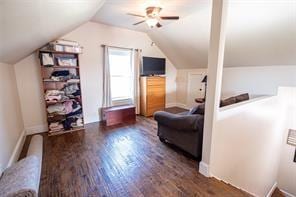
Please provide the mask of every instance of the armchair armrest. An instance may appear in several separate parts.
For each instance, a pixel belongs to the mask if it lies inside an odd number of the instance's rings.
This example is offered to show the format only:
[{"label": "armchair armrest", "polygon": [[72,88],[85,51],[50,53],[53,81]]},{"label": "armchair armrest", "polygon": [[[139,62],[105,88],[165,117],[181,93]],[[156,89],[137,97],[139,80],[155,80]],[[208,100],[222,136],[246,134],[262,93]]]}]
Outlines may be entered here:
[{"label": "armchair armrest", "polygon": [[203,130],[203,123],[204,119],[202,115],[197,114],[191,115],[184,115],[174,114],[162,111],[159,111],[154,113],[154,119],[160,124],[164,125],[173,129],[180,130]]}]

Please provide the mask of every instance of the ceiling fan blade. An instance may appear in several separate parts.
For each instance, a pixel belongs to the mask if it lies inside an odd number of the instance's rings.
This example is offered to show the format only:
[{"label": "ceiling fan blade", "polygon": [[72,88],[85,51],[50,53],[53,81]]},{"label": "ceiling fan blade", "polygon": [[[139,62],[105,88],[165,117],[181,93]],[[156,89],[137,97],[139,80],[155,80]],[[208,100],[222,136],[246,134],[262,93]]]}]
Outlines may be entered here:
[{"label": "ceiling fan blade", "polygon": [[146,21],[144,20],[139,22],[138,22],[132,25],[137,25],[142,23]]},{"label": "ceiling fan blade", "polygon": [[129,15],[138,17],[145,18],[145,16],[137,14],[129,13],[126,14]]},{"label": "ceiling fan blade", "polygon": [[158,22],[156,25],[157,28],[159,28],[163,26]]},{"label": "ceiling fan blade", "polygon": [[177,20],[181,17],[177,16],[161,16],[160,18],[164,20]]}]

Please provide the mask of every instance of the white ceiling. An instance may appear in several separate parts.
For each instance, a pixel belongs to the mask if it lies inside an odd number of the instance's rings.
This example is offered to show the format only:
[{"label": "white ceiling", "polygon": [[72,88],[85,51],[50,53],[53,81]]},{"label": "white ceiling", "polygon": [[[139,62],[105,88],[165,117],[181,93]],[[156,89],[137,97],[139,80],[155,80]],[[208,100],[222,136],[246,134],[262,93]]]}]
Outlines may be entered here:
[{"label": "white ceiling", "polygon": [[[139,25],[135,26],[133,24],[142,20],[142,18],[132,16],[126,14],[128,13],[133,13],[143,15],[145,15],[145,8],[152,5],[160,5],[163,9],[160,14],[164,16],[176,15],[182,18],[193,13],[197,11],[201,2],[206,2],[209,0],[107,0],[100,10],[96,14],[92,19],[92,21],[107,24],[139,31],[148,32],[149,28],[145,22]],[[166,25],[174,21],[161,21],[161,24],[165,26]]]},{"label": "white ceiling", "polygon": [[[232,0],[228,9],[226,45],[225,46],[225,61],[224,65],[232,67],[239,66],[258,66],[281,65],[296,65],[296,1],[274,0]],[[149,31],[148,34],[174,64],[178,69],[187,68],[207,68],[207,56],[209,43],[211,10],[211,4],[206,5],[204,4],[195,13],[179,21],[170,24],[162,28]]]},{"label": "white ceiling", "polygon": [[255,66],[278,65],[296,65],[296,0],[232,0],[228,11],[227,30],[225,54],[225,66]]},{"label": "white ceiling", "polygon": [[[207,64],[207,58],[210,30],[211,6],[211,0],[94,0],[0,0],[0,62],[14,64],[48,42],[64,35],[85,22],[90,20],[102,23],[146,32],[173,63],[178,68],[205,68]],[[231,0],[228,12],[226,45],[225,52],[225,66],[254,66],[277,65],[296,65],[296,0]],[[161,22],[164,26],[158,29],[149,29],[145,23],[138,26],[131,25],[142,19],[127,15],[127,13],[145,14],[145,8],[155,1],[159,1],[163,8],[162,15],[178,15],[182,18],[178,21]]]},{"label": "white ceiling", "polygon": [[[296,65],[296,0],[231,0],[228,11],[226,44],[225,53],[225,66],[255,66],[278,65]],[[210,31],[211,7],[211,0],[184,0],[160,1],[164,10],[162,14],[167,15],[181,15],[181,20],[168,23],[164,23],[164,27],[157,29],[149,29],[145,23],[138,26],[131,25],[140,20],[138,18],[126,15],[126,13],[130,12],[138,14],[144,14],[147,0],[107,0],[92,20],[98,22],[107,24],[146,32],[177,68],[206,68]]]},{"label": "white ceiling", "polygon": [[210,29],[211,11],[211,4],[209,1],[206,3],[201,3],[198,7],[199,9],[193,14],[159,29],[151,30],[148,33],[149,36],[166,55],[177,68],[207,68],[207,61],[209,41]]},{"label": "white ceiling", "polygon": [[3,62],[12,64],[23,58],[48,42],[57,38],[67,33],[92,18],[104,1],[102,0],[0,0],[0,62]]}]

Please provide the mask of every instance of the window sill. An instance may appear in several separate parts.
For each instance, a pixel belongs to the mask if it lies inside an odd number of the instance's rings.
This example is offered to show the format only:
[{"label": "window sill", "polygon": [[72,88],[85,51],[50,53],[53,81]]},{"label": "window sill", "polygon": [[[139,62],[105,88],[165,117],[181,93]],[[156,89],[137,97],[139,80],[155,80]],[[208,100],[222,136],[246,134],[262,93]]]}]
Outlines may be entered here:
[{"label": "window sill", "polygon": [[130,98],[126,98],[128,99],[116,99],[112,100],[112,106],[125,105],[133,104],[132,99]]}]

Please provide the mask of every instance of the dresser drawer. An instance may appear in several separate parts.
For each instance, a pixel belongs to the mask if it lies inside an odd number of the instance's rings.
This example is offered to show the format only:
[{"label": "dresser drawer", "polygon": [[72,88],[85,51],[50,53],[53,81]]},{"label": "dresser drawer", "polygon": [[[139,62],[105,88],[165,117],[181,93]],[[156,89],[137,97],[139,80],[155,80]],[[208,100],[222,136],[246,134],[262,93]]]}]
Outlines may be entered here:
[{"label": "dresser drawer", "polygon": [[165,84],[165,78],[163,77],[152,77],[147,80],[147,85],[150,86],[158,86],[163,87]]}]

